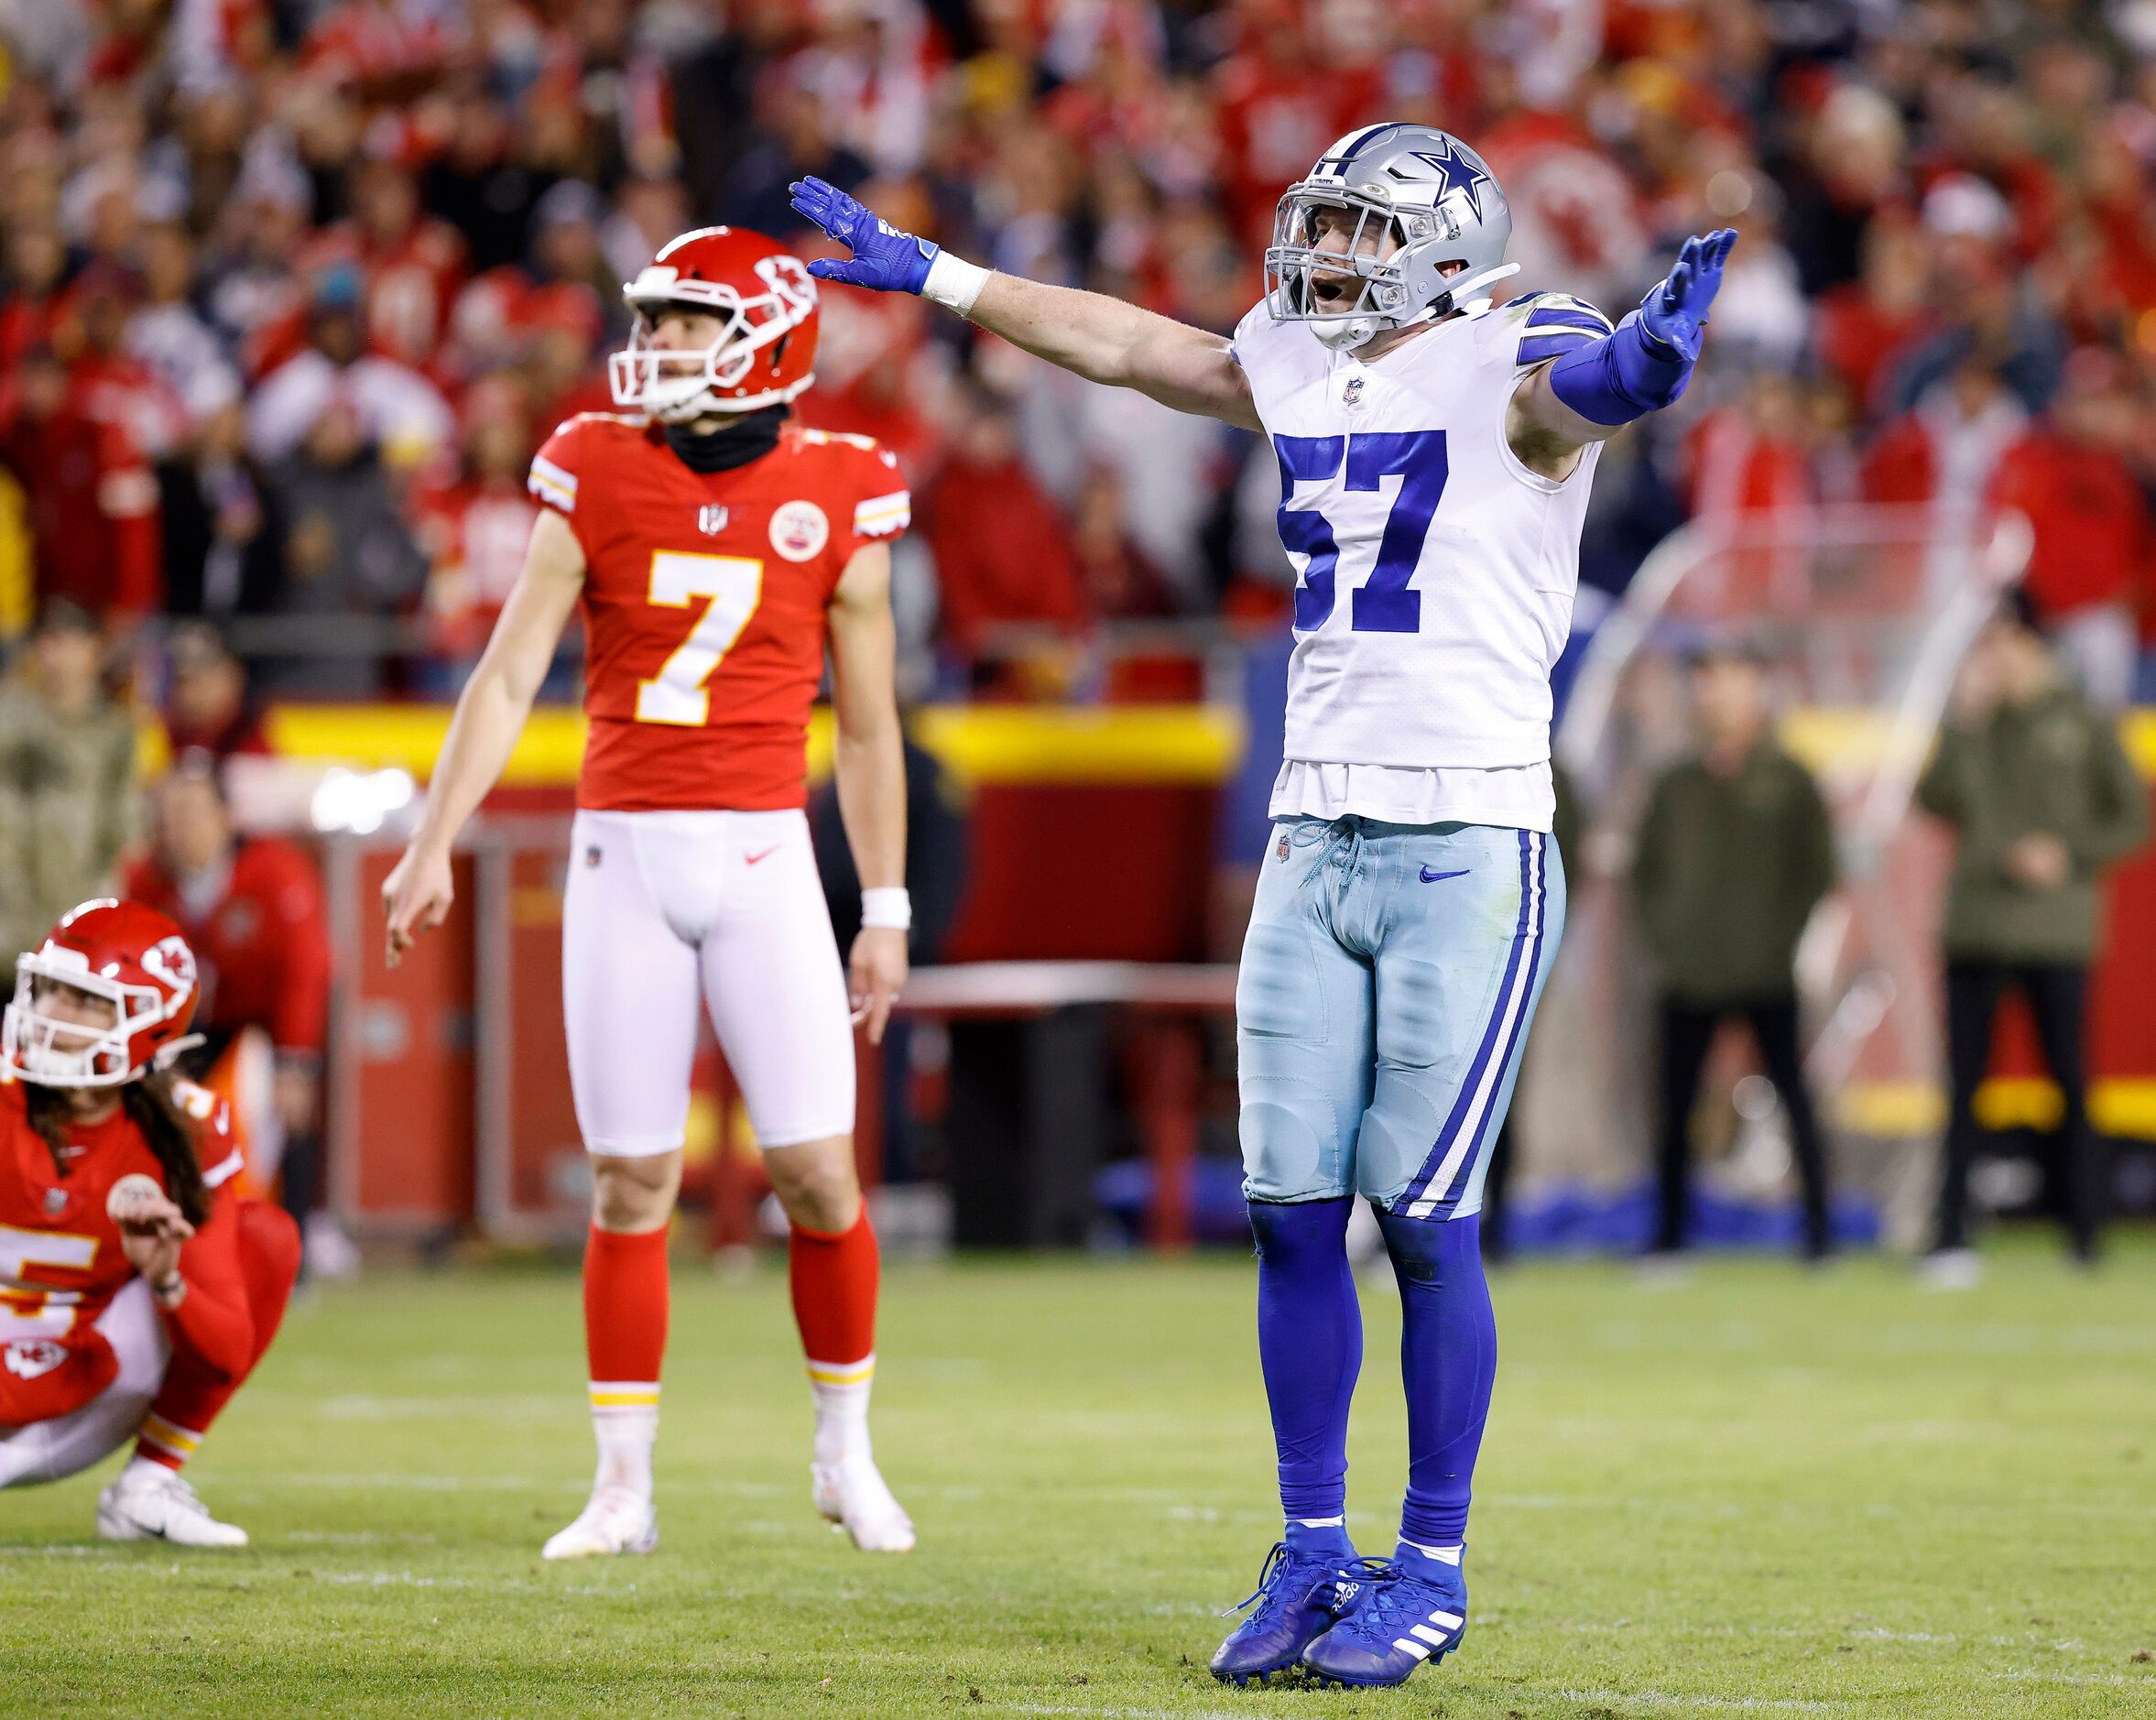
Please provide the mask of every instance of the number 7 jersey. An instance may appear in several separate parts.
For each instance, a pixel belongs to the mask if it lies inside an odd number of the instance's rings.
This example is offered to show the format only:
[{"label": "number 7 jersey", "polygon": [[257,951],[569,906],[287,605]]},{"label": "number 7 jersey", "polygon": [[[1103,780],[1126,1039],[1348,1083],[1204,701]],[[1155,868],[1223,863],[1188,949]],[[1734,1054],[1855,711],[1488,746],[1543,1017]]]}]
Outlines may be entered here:
[{"label": "number 7 jersey", "polygon": [[782,810],[805,804],[807,722],[824,666],[828,606],[848,561],[864,544],[892,541],[909,522],[909,496],[893,456],[867,438],[786,427],[770,452],[733,470],[699,474],[676,456],[658,425],[643,418],[586,412],[561,424],[532,461],[528,486],[536,500],[564,516],[584,553],[585,707],[590,725],[577,799],[580,807],[600,811]]},{"label": "number 7 jersey", "polygon": [[1550,672],[1569,635],[1582,525],[1600,444],[1590,444],[1567,479],[1554,482],[1528,469],[1512,452],[1506,430],[1510,399],[1521,376],[1571,345],[1608,335],[1612,325],[1596,309],[1567,295],[1545,293],[1492,310],[1486,302],[1410,340],[1371,363],[1327,349],[1303,323],[1275,323],[1262,304],[1242,320],[1233,345],[1281,470],[1280,537],[1298,572],[1285,738],[1288,761],[1403,767],[1490,769],[1541,764],[1549,758]]}]

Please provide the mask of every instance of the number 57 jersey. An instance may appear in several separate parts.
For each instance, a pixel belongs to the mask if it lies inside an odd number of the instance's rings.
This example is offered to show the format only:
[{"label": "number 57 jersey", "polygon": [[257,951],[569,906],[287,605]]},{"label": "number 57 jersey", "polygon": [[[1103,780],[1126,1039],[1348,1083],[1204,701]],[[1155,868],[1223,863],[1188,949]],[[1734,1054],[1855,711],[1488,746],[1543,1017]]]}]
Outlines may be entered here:
[{"label": "number 57 jersey", "polygon": [[806,803],[806,726],[824,665],[828,606],[848,561],[864,544],[892,541],[909,521],[909,497],[893,456],[867,438],[786,427],[770,452],[731,470],[699,474],[676,456],[658,425],[643,418],[587,412],[561,424],[532,461],[528,486],[536,500],[564,516],[585,554],[586,709],[590,724],[577,803],[593,811],[782,811]]},{"label": "number 57 jersey", "polygon": [[1443,321],[1370,363],[1324,347],[1304,323],[1274,323],[1262,304],[1241,321],[1233,343],[1281,471],[1280,538],[1298,571],[1284,749],[1289,761],[1424,768],[1497,768],[1536,765],[1549,759],[1550,672],[1569,635],[1582,525],[1599,443],[1586,447],[1574,472],[1560,483],[1530,471],[1510,449],[1506,422],[1517,383],[1536,365],[1612,331],[1602,312],[1568,295],[1544,294]]}]

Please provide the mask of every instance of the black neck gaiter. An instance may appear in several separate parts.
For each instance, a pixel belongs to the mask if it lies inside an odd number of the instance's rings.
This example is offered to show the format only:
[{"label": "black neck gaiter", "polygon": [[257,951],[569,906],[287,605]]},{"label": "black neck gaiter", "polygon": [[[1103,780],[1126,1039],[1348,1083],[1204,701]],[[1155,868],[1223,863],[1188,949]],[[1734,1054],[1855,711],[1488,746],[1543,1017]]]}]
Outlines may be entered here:
[{"label": "black neck gaiter", "polygon": [[743,466],[770,452],[777,444],[782,425],[791,411],[788,405],[781,404],[726,419],[718,430],[696,434],[681,425],[664,424],[665,438],[677,456],[693,472],[706,474]]}]

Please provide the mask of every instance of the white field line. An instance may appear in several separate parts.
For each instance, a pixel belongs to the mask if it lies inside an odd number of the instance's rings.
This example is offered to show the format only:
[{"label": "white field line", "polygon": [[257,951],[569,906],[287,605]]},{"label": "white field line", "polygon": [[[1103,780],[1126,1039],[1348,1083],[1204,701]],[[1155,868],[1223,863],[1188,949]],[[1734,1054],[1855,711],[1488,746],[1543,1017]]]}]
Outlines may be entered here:
[{"label": "white field line", "polygon": [[1835,1713],[1846,1710],[1847,1704],[1827,1701],[1746,1697],[1728,1698],[1667,1694],[1652,1692],[1625,1693],[1603,1689],[1584,1690],[1566,1688],[1555,1693],[1567,1701],[1663,1710],[1743,1713]]},{"label": "white field line", "polygon": [[[408,1571],[322,1570],[302,1567],[288,1574],[332,1585],[379,1588],[399,1587],[571,1595],[626,1595],[636,1593],[637,1584],[556,1584],[515,1579],[433,1575]],[[104,1547],[54,1546],[42,1548],[0,1547],[0,1559],[33,1554],[80,1557],[124,1570],[130,1578],[139,1575],[200,1578],[230,1575],[235,1568],[228,1562],[191,1562],[153,1564]],[[273,1573],[255,1572],[267,1579]]]},{"label": "white field line", "polygon": [[344,1393],[314,1399],[310,1410],[317,1419],[334,1421],[387,1421],[437,1420],[511,1421],[521,1423],[551,1419],[580,1419],[585,1405],[563,1394],[403,1396]]},{"label": "white field line", "polygon": [[1069,1704],[994,1704],[1003,1712],[1039,1715],[1094,1716],[1095,1720],[1248,1720],[1248,1710],[1229,1709],[1164,1709],[1125,1706],[1086,1706]]}]

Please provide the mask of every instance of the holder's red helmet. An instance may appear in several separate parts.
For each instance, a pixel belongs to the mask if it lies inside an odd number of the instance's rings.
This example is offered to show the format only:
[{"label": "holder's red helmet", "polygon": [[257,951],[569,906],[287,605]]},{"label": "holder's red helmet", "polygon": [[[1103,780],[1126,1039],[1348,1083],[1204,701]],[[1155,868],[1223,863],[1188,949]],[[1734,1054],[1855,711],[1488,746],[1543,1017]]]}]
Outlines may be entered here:
[{"label": "holder's red helmet", "polygon": [[[137,903],[102,898],[83,903],[60,920],[38,950],[19,956],[15,996],[0,1020],[0,1067],[17,1079],[43,1086],[82,1088],[118,1086],[164,1065],[194,1040],[185,1038],[199,992],[195,958],[178,925],[164,914]],[[109,1021],[87,1020],[94,999],[111,1003]],[[76,1007],[54,1010],[62,998]]]},{"label": "holder's red helmet", "polygon": [[[609,356],[609,382],[615,401],[668,421],[682,421],[711,413],[738,413],[790,401],[811,385],[818,325],[817,286],[801,262],[774,241],[749,230],[720,226],[689,232],[670,241],[623,291],[637,318],[628,348]],[[656,344],[657,320],[670,309],[718,317],[725,326],[707,348],[665,348]]]}]

